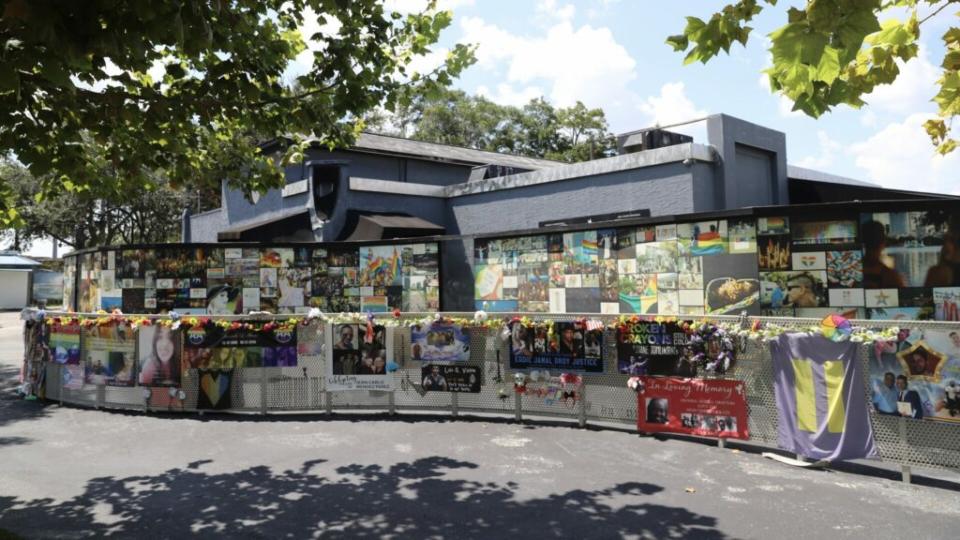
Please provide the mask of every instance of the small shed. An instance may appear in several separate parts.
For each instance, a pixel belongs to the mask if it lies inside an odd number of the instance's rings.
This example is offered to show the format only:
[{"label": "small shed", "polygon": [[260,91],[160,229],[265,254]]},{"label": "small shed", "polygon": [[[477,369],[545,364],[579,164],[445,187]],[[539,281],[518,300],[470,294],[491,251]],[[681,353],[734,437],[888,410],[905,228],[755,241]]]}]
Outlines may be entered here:
[{"label": "small shed", "polygon": [[39,262],[25,257],[14,251],[0,251],[0,309],[22,309],[30,304],[32,275],[33,270],[41,266]]}]

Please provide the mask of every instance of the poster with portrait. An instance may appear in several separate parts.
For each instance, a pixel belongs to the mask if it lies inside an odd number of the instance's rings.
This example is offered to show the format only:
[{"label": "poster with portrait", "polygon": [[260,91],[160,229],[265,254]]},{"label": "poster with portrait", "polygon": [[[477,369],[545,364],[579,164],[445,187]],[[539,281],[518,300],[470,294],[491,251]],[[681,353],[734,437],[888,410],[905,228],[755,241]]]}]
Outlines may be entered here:
[{"label": "poster with portrait", "polygon": [[230,283],[221,283],[212,286],[208,289],[206,297],[206,311],[208,314],[221,315],[244,314],[244,301],[243,288],[235,286]]},{"label": "poster with portrait", "polygon": [[180,367],[181,339],[179,330],[175,330],[163,325],[140,326],[137,332],[138,383],[142,386],[179,386],[181,371]]},{"label": "poster with portrait", "polygon": [[62,388],[69,390],[77,390],[82,389],[84,382],[84,370],[82,365],[78,364],[76,365],[64,365],[61,373],[62,381]]},{"label": "poster with portrait", "polygon": [[806,271],[761,272],[760,276],[761,288],[761,303],[763,307],[776,310],[783,308],[815,308],[828,306],[829,300],[826,271],[821,270]]},{"label": "poster with portrait", "polygon": [[652,375],[696,376],[696,370],[692,363],[688,362],[684,355],[684,349],[688,342],[688,337],[678,321],[665,322],[647,321],[637,321],[618,327],[616,335],[617,349],[618,372],[635,376]]},{"label": "poster with portrait", "polygon": [[372,335],[368,336],[367,324],[344,323],[329,325],[325,334],[326,368],[325,385],[327,391],[345,391],[362,390],[389,391],[394,389],[394,376],[387,371],[387,366],[393,362],[393,337],[395,328],[378,325],[372,325]]},{"label": "poster with portrait", "polygon": [[433,322],[425,325],[416,325],[411,327],[410,352],[410,358],[416,361],[447,362],[467,362],[470,357],[470,344],[469,335],[460,325],[442,322]]},{"label": "poster with portrait", "polygon": [[325,325],[316,320],[312,320],[307,324],[297,324],[297,365],[307,370],[307,374],[312,377],[321,377],[325,374],[322,371],[324,355],[324,331]]},{"label": "poster with portrait", "polygon": [[863,268],[864,288],[940,287],[960,285],[958,278],[940,260],[949,260],[951,253],[956,250],[955,242],[948,233],[950,225],[951,215],[943,211],[925,211],[921,212],[890,212],[861,214],[861,239],[863,243]]},{"label": "poster with portrait", "polygon": [[746,389],[743,381],[642,376],[643,391],[638,392],[638,431],[645,433],[666,432],[722,438],[749,439]]},{"label": "poster with portrait", "polygon": [[54,323],[50,328],[50,332],[48,340],[48,345],[50,356],[50,361],[61,364],[74,365],[78,365],[81,360],[80,338],[81,326],[77,324],[63,325],[59,323]]},{"label": "poster with portrait", "polygon": [[556,322],[550,327],[546,325],[525,325],[515,321],[511,327],[510,367],[515,370],[534,369],[602,373],[604,369],[602,352],[603,348],[603,328],[587,329],[585,324],[574,322]]},{"label": "poster with portrait", "polygon": [[136,343],[134,333],[130,326],[121,324],[92,325],[83,329],[84,350],[84,379],[87,384],[119,386],[133,386],[135,382],[135,373],[136,369],[135,354]]},{"label": "poster with portrait", "polygon": [[181,364],[182,372],[192,369],[222,369],[272,367],[292,367],[297,365],[297,333],[295,329],[276,329],[271,331],[239,330],[229,330],[212,324],[204,326],[197,326],[186,329]]},{"label": "poster with portrait", "polygon": [[421,382],[423,391],[432,391],[462,393],[479,393],[481,389],[482,372],[480,367],[475,366],[425,364],[421,369]]},{"label": "poster with portrait", "polygon": [[879,343],[870,350],[869,373],[873,407],[878,414],[960,423],[960,331],[947,330],[910,329],[906,339],[898,342]]}]

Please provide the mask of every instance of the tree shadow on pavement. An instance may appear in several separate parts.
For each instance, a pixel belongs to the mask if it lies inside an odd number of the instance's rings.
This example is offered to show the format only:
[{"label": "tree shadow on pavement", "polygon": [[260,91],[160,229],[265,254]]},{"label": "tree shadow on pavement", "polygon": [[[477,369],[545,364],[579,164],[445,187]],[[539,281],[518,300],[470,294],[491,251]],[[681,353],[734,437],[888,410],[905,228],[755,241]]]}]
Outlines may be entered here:
[{"label": "tree shadow on pavement", "polygon": [[307,461],[299,470],[275,471],[264,465],[229,473],[207,473],[199,470],[210,462],[200,461],[153,476],[110,477],[90,479],[83,494],[62,502],[47,499],[23,500],[0,496],[0,526],[27,537],[124,537],[179,538],[190,536],[298,538],[317,533],[337,537],[379,538],[385,535],[400,538],[447,537],[463,538],[602,537],[630,535],[659,538],[727,538],[717,527],[715,518],[643,500],[664,488],[649,483],[627,482],[596,491],[576,490],[537,499],[517,499],[515,483],[482,482],[447,477],[457,470],[478,469],[475,463],[434,456],[388,467],[356,464],[337,468],[328,475],[312,470],[326,460]]},{"label": "tree shadow on pavement", "polygon": [[25,401],[15,393],[19,375],[19,370],[16,366],[0,365],[0,427],[22,420],[30,420],[40,418],[47,414],[46,408],[53,405],[47,402],[38,401]]}]

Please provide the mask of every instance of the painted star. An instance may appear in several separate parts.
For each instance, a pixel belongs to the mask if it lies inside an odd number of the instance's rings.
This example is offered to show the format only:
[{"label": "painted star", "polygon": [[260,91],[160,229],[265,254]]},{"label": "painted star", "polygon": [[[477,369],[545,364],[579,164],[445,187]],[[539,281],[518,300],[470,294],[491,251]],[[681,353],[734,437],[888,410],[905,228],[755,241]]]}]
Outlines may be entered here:
[{"label": "painted star", "polygon": [[888,301],[891,296],[882,289],[875,297],[877,307],[878,306],[888,306]]}]

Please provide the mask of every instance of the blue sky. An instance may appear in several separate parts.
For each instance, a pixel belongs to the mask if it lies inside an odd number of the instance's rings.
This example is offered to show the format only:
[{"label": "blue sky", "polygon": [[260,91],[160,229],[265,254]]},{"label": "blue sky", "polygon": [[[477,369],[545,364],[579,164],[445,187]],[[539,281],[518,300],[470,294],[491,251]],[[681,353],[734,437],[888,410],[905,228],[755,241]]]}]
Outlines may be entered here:
[{"label": "blue sky", "polygon": [[[903,66],[902,80],[869,96],[865,109],[840,108],[816,121],[790,110],[790,104],[769,91],[761,72],[768,64],[766,34],[785,23],[786,2],[769,9],[752,24],[755,29],[748,47],[733,48],[730,55],[716,58],[708,64],[682,65],[682,56],[663,43],[667,36],[681,32],[686,14],[705,17],[725,5],[725,1],[657,2],[646,0],[565,1],[561,0],[441,0],[440,7],[454,10],[454,23],[445,31],[433,57],[423,59],[418,65],[430,68],[456,41],[478,44],[478,63],[467,70],[455,85],[471,93],[480,93],[500,103],[520,104],[540,94],[563,106],[579,100],[605,110],[613,131],[620,132],[723,112],[787,133],[789,163],[900,188],[960,194],[960,151],[945,159],[936,156],[920,125],[936,109],[931,102],[942,56],[940,37],[954,16],[946,11],[923,26],[923,44],[920,57]],[[423,6],[423,0],[387,0],[387,7],[403,11]]]}]

